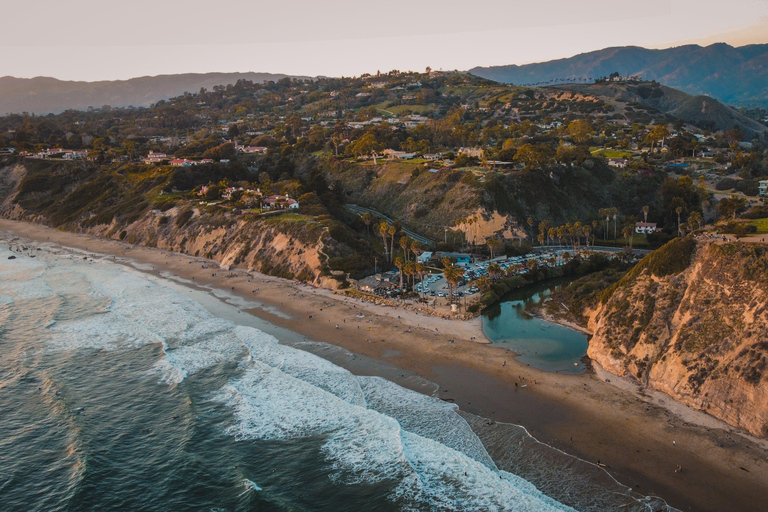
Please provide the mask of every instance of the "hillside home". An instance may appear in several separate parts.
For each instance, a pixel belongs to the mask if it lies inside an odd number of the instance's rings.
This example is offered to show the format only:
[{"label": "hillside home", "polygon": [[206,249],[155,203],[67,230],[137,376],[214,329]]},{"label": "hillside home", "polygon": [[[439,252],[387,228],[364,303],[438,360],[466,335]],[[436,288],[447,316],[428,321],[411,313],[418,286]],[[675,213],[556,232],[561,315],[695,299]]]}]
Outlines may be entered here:
[{"label": "hillside home", "polygon": [[759,181],[759,186],[758,191],[760,196],[764,197],[768,197],[768,180],[763,180]]},{"label": "hillside home", "polygon": [[636,222],[635,232],[640,234],[644,234],[646,235],[658,231],[657,225],[656,223]]},{"label": "hillside home", "polygon": [[148,155],[142,160],[146,164],[151,164],[158,163],[164,160],[173,159],[173,155],[168,155],[164,153],[150,151]]},{"label": "hillside home", "polygon": [[623,158],[609,158],[608,161],[608,165],[612,167],[620,168],[624,168],[626,167],[628,163],[627,159]]},{"label": "hillside home", "polygon": [[284,195],[273,195],[268,197],[263,200],[263,209],[299,209],[299,203],[294,199],[290,198],[288,194]]}]

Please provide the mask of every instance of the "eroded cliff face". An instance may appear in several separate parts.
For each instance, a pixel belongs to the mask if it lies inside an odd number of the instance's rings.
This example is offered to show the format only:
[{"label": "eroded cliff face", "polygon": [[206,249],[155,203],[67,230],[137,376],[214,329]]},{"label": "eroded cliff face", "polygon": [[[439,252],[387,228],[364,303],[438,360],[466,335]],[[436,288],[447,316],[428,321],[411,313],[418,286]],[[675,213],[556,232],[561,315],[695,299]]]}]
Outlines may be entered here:
[{"label": "eroded cliff face", "polygon": [[[185,204],[164,211],[144,208],[138,214],[121,217],[110,215],[102,222],[98,211],[86,212],[72,220],[56,226],[63,229],[119,240],[129,243],[161,248],[214,260],[224,268],[236,265],[243,268],[290,279],[294,279],[329,288],[337,288],[344,277],[334,278],[328,270],[328,259],[348,257],[353,251],[331,236],[328,227],[307,216],[291,214],[258,217],[249,215],[235,215],[231,212],[208,207]],[[20,183],[27,173],[23,164],[0,169],[0,217],[51,225],[50,219],[23,207],[15,200]]]},{"label": "eroded cliff face", "polygon": [[644,260],[620,281],[604,293],[601,303],[590,316],[589,326],[594,334],[587,354],[608,370],[619,375],[632,377],[685,403],[759,436],[768,437],[768,247],[759,244],[739,243],[717,244],[688,238],[671,242]]}]

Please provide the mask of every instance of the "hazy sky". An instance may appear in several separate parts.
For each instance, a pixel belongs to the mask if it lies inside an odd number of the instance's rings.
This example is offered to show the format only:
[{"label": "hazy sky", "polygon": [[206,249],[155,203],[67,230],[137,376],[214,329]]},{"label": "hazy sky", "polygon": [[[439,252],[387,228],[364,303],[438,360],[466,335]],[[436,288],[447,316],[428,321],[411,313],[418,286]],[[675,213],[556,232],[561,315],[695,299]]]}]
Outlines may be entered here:
[{"label": "hazy sky", "polygon": [[374,2],[366,0],[295,0],[290,2],[251,0],[130,0],[27,0],[2,7],[4,22],[0,35],[0,74],[22,77],[49,76],[71,80],[123,79],[137,76],[191,72],[232,71],[274,72],[304,75],[350,76],[380,70],[466,69],[480,65],[520,64],[561,58],[610,46],[635,45],[660,48],[692,42],[703,44],[721,41],[736,45],[768,42],[768,0],[546,0],[391,0]]}]

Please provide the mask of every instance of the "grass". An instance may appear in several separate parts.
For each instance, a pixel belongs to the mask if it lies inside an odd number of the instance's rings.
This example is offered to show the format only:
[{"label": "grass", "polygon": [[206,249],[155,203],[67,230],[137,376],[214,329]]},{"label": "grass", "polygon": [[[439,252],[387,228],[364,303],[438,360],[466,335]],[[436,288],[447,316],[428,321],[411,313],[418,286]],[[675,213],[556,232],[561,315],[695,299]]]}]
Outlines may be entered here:
[{"label": "grass", "polygon": [[630,152],[620,150],[606,149],[601,149],[597,148],[591,149],[592,154],[601,155],[607,158],[629,158],[632,156]]},{"label": "grass", "polygon": [[764,234],[768,233],[768,218],[764,218],[762,219],[757,219],[753,220],[748,223],[750,225],[754,225],[757,229],[757,234]]}]

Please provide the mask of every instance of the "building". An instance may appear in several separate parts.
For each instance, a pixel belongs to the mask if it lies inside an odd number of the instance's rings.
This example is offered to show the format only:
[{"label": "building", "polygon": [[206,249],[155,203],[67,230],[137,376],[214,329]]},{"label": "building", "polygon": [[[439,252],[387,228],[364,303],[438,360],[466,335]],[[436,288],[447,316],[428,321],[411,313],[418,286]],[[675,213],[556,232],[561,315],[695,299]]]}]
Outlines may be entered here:
[{"label": "building", "polygon": [[623,158],[609,158],[608,161],[608,165],[612,167],[620,168],[624,168],[626,167],[628,163],[627,159]]},{"label": "building", "polygon": [[158,163],[164,160],[174,159],[173,155],[168,155],[164,153],[150,151],[148,155],[142,160],[146,164],[151,164]]},{"label": "building", "polygon": [[759,190],[759,195],[764,197],[768,196],[768,180],[762,180],[760,182],[759,180],[759,185],[758,192]]},{"label": "building", "polygon": [[263,208],[266,209],[299,209],[299,203],[294,199],[290,198],[288,194],[284,195],[273,195],[268,197],[263,200]]},{"label": "building", "polygon": [[431,260],[433,253],[431,252],[425,252],[417,256],[416,261],[419,263],[425,264]]},{"label": "building", "polygon": [[246,147],[242,146],[238,146],[236,149],[241,152],[248,154],[265,154],[268,149],[267,147],[255,146],[250,146]]},{"label": "building", "polygon": [[636,222],[635,232],[640,234],[644,234],[646,235],[658,231],[657,225],[656,223]]}]

